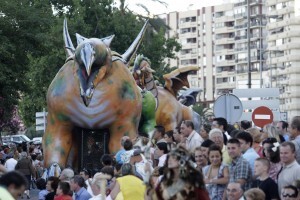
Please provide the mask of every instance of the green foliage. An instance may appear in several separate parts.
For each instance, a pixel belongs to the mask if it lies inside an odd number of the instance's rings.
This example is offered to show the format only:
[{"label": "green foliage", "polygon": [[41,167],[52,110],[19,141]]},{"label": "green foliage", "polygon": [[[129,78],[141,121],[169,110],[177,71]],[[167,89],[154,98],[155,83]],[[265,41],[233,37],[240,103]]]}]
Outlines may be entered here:
[{"label": "green foliage", "polygon": [[30,126],[32,127],[28,127],[25,133],[25,135],[31,139],[33,139],[35,137],[42,137],[44,133],[42,132],[44,131],[36,131],[36,130],[35,126]]},{"label": "green foliage", "polygon": [[213,112],[211,108],[204,107],[202,104],[198,103],[194,105],[193,104],[192,109],[201,116],[201,124],[209,123],[209,122],[208,118],[212,116],[213,116]]},{"label": "green foliage", "polygon": [[[64,64],[66,57],[64,50],[63,35],[63,21],[65,17],[68,19],[68,27],[71,38],[75,47],[77,46],[76,42],[75,33],[77,32],[83,36],[89,38],[93,37],[102,38],[114,34],[116,35],[111,45],[111,49],[123,54],[136,37],[144,23],[145,18],[134,14],[125,7],[121,9],[114,7],[114,0],[39,0],[11,0],[9,1],[0,1],[0,97],[4,101],[0,101],[0,111],[6,114],[0,115],[0,121],[10,120],[13,115],[12,109],[18,104],[19,112],[26,127],[30,127],[34,125],[35,121],[35,112],[39,112],[46,107],[46,93],[49,85],[58,71]],[[152,64],[157,73],[160,77],[171,69],[163,62],[166,57],[174,58],[174,51],[179,51],[180,45],[173,39],[166,40],[164,37],[167,27],[158,19],[151,19],[150,22],[153,26],[149,28],[140,49],[137,53],[142,53],[151,59]]]},{"label": "green foliage", "polygon": [[145,56],[149,58],[151,62],[151,68],[155,70],[156,72],[154,73],[155,79],[159,81],[160,83],[164,84],[164,80],[162,76],[168,73],[177,68],[177,66],[173,66],[171,67],[163,60],[166,58],[175,58],[175,52],[177,52],[181,49],[181,45],[173,38],[167,39],[164,37],[165,33],[165,30],[166,29],[162,28],[156,33],[152,30],[148,32],[148,35],[146,35],[145,40],[142,45],[139,53],[141,53]]},{"label": "green foliage", "polygon": [[27,80],[25,74],[29,68],[29,62],[28,53],[36,57],[45,51],[43,43],[47,39],[45,33],[51,25],[52,11],[51,7],[48,1],[44,0],[36,1],[25,1],[12,0],[10,1],[0,1],[0,11],[1,15],[0,20],[0,69],[0,96],[4,101],[0,104],[0,108],[3,112],[0,121],[1,124],[9,124],[9,117],[12,121],[13,113],[13,109],[19,102],[25,94],[30,92],[27,84]]}]

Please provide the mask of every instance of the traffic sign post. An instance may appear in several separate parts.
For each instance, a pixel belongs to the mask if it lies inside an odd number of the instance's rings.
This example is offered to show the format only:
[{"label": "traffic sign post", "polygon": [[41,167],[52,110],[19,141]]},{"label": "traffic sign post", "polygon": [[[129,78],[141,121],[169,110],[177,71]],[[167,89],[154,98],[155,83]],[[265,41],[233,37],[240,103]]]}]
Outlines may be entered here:
[{"label": "traffic sign post", "polygon": [[266,125],[272,123],[274,118],[273,113],[269,108],[264,106],[259,106],[261,107],[257,107],[252,114],[252,120],[255,125],[261,128],[262,128]]},{"label": "traffic sign post", "polygon": [[44,111],[46,110],[44,109],[43,108],[43,112],[36,112],[36,131],[43,130],[45,133],[46,125],[46,118],[48,113]]},{"label": "traffic sign post", "polygon": [[228,123],[232,124],[238,121],[240,118],[243,112],[243,108],[242,103],[239,98],[232,94],[224,94],[217,98],[216,102],[215,100],[214,109],[213,107],[215,117],[221,117],[225,118],[228,122]]}]

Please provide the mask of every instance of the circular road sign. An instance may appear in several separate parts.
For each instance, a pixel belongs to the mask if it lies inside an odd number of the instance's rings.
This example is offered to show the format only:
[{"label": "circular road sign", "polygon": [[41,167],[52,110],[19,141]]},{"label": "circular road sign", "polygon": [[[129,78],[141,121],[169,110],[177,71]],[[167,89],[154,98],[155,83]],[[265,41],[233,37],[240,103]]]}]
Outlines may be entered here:
[{"label": "circular road sign", "polygon": [[243,112],[243,108],[242,103],[238,97],[232,94],[223,94],[216,99],[213,109],[215,117],[221,117],[225,118],[228,122],[228,123],[232,124],[238,121],[239,121],[240,118]]},{"label": "circular road sign", "polygon": [[263,128],[265,125],[273,122],[273,113],[269,108],[264,106],[260,106],[255,109],[252,114],[252,120],[255,125],[261,128]]}]

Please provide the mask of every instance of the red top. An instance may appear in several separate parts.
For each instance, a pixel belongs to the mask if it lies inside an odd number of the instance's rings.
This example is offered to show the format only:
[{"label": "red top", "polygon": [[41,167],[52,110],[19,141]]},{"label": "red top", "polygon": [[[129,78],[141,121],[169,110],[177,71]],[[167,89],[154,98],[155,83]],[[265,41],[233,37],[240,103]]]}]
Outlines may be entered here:
[{"label": "red top", "polygon": [[67,195],[56,195],[54,198],[54,200],[73,200],[71,196]]}]

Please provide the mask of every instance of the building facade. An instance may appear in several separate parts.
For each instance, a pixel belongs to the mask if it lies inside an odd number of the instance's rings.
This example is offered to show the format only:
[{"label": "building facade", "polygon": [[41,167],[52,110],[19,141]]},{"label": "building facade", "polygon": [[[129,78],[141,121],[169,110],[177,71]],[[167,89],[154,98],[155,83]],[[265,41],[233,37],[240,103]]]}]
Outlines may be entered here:
[{"label": "building facade", "polygon": [[268,56],[267,60],[269,83],[269,87],[276,87],[280,88],[280,111],[286,112],[289,119],[295,116],[300,116],[300,78],[299,80],[300,71],[300,16],[296,9],[299,9],[298,0],[266,0],[267,14],[268,21],[267,28],[268,33],[267,40],[268,45],[267,50]]},{"label": "building facade", "polygon": [[[167,37],[176,37],[182,46],[182,50],[177,54],[177,59],[167,60],[171,67],[196,66],[200,67],[198,73],[190,76],[191,87],[199,87],[203,90],[198,100],[208,105],[212,105],[215,99],[219,96],[225,93],[231,93],[234,88],[240,89],[249,88],[249,83],[251,88],[261,88],[276,87],[280,88],[280,112],[286,112],[289,119],[293,116],[300,115],[300,79],[297,79],[300,72],[300,56],[298,56],[300,51],[300,18],[295,11],[297,8],[294,1],[286,0],[235,0],[230,3],[182,12],[173,12],[165,15],[165,20],[167,24],[171,29],[168,33]],[[251,74],[249,77],[249,70]]]},{"label": "building facade", "polygon": [[190,76],[189,80],[191,87],[198,87],[203,90],[200,95],[198,100],[202,102],[211,103],[214,101],[215,82],[214,73],[215,70],[214,65],[214,56],[213,52],[214,46],[213,42],[214,38],[213,37],[214,33],[213,22],[214,7],[207,7],[196,10],[189,11],[183,12],[172,12],[166,15],[166,23],[171,29],[168,34],[168,37],[176,37],[178,41],[182,46],[182,50],[177,54],[177,60],[167,60],[171,67],[176,66],[180,67],[189,66],[198,66],[199,68],[198,73]]},{"label": "building facade", "polygon": [[231,93],[236,86],[235,67],[235,36],[234,21],[235,23],[233,8],[233,4],[224,4],[226,5],[215,6],[214,21],[215,30],[214,41],[215,48],[214,52],[215,56],[215,67],[216,65],[215,82],[216,86],[215,89],[215,97],[219,96],[226,93]]},{"label": "building facade", "polygon": [[[235,53],[236,75],[236,89],[257,88],[261,88],[263,84],[262,79],[262,75],[264,70],[266,70],[264,53],[266,49],[266,26],[267,22],[266,17],[266,8],[264,0],[238,0],[233,4],[235,24],[234,28],[235,30]],[[248,72],[251,71],[251,74]]]}]

